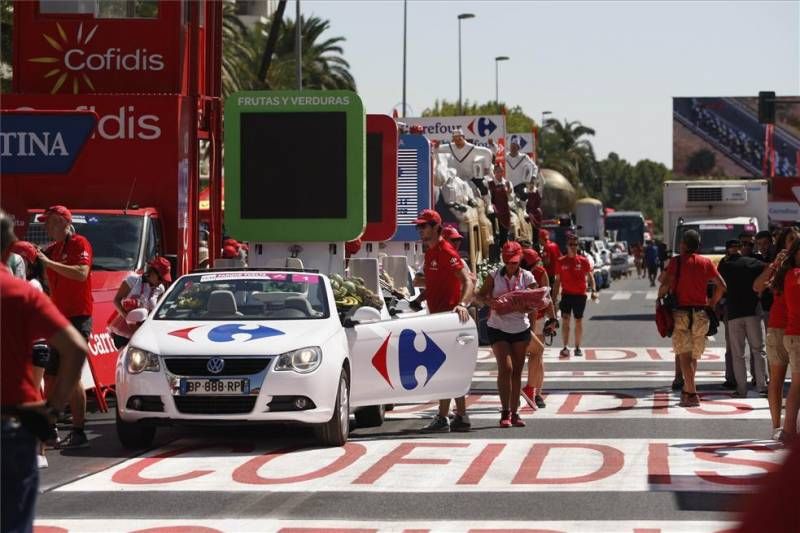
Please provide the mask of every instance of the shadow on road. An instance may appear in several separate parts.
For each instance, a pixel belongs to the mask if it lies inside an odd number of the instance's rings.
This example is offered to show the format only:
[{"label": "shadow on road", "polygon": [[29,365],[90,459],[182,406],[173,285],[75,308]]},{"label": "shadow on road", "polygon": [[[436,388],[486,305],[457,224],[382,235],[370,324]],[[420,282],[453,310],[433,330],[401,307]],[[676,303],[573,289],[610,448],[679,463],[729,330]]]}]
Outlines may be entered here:
[{"label": "shadow on road", "polygon": [[648,314],[643,314],[621,315],[607,315],[593,316],[589,319],[592,321],[646,321],[655,322],[655,314],[652,313]]}]

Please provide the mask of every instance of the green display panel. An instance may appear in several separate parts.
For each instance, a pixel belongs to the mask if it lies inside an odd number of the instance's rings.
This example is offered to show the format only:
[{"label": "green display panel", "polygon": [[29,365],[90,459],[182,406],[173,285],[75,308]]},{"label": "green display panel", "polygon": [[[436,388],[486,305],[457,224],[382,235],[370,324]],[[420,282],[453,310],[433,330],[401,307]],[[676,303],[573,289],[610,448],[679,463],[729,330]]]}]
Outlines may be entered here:
[{"label": "green display panel", "polygon": [[225,134],[225,202],[224,222],[228,234],[240,240],[271,242],[331,242],[352,240],[361,235],[366,225],[366,180],[365,117],[362,102],[356,94],[348,91],[260,91],[235,93],[226,100],[224,120]]}]

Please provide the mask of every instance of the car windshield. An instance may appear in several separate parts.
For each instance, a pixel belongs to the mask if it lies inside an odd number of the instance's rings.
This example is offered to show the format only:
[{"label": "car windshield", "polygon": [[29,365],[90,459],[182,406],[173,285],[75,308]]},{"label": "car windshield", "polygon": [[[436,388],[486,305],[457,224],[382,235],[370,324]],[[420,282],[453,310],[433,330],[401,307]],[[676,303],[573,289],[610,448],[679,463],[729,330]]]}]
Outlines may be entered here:
[{"label": "car windshield", "polygon": [[686,224],[677,228],[676,237],[674,250],[679,250],[679,245],[685,232],[690,229],[699,232],[701,244],[698,252],[700,254],[724,254],[726,250],[726,242],[730,240],[738,240],[740,234],[749,231],[753,232],[753,224],[742,224],[711,223],[707,224]]},{"label": "car windshield", "polygon": [[155,314],[155,320],[298,320],[321,319],[329,316],[326,292],[322,276],[315,274],[247,271],[249,272],[219,272],[196,274],[182,277],[168,293]]},{"label": "car windshield", "polygon": [[626,241],[631,244],[641,244],[644,240],[644,221],[641,216],[610,216],[606,218],[605,226],[608,231],[617,231],[616,239],[619,241]]},{"label": "car windshield", "polygon": [[[141,245],[143,220],[142,216],[93,214],[73,214],[73,225],[77,233],[87,238],[92,247],[93,257],[92,269],[96,271],[131,271],[137,268]],[[26,239],[40,246],[46,246],[52,242],[47,234],[43,223],[37,222],[35,215],[28,227]]]}]

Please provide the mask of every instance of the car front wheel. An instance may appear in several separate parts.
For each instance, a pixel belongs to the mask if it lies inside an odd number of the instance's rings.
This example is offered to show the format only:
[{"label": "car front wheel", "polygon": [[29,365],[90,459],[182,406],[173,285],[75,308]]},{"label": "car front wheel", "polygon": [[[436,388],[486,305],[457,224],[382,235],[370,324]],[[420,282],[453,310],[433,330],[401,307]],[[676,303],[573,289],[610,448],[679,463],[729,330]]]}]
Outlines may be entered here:
[{"label": "car front wheel", "polygon": [[340,375],[339,384],[332,416],[329,421],[318,425],[315,428],[316,435],[321,444],[325,446],[341,446],[345,444],[348,438],[349,430],[349,380],[346,371],[343,369]]},{"label": "car front wheel", "polygon": [[116,429],[118,438],[123,447],[130,449],[143,449],[151,446],[154,439],[156,430],[155,426],[145,424],[138,422],[127,422],[121,419],[118,407],[116,410]]}]

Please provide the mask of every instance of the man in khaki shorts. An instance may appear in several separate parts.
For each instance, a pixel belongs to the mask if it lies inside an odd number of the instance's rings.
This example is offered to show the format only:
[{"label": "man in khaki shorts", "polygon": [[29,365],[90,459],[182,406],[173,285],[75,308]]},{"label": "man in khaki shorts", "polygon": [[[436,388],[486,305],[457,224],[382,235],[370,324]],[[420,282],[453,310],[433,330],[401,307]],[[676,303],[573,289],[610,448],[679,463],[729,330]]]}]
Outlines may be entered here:
[{"label": "man in khaki shorts", "polygon": [[[673,349],[679,361],[684,380],[684,385],[679,406],[684,407],[699,407],[699,399],[695,385],[695,375],[698,361],[704,352],[709,325],[708,308],[716,306],[726,290],[725,283],[711,260],[696,253],[700,245],[700,236],[695,230],[689,230],[684,233],[680,245],[680,255],[671,260],[659,287],[659,298],[672,292],[678,305],[674,312],[674,328],[672,337]],[[715,288],[710,303],[707,297],[707,288],[709,281]]]}]

